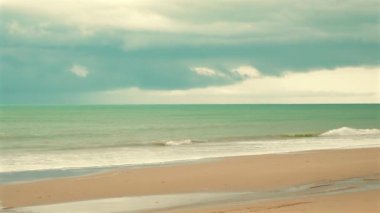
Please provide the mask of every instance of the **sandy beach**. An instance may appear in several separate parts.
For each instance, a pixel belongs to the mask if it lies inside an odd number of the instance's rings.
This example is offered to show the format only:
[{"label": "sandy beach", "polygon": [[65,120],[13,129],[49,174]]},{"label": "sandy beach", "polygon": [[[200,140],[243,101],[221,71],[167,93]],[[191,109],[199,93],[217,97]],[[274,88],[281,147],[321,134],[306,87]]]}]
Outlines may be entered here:
[{"label": "sandy beach", "polygon": [[[301,152],[282,154],[274,154],[223,158],[189,163],[130,169],[125,169],[93,175],[12,184],[0,186],[0,200],[4,208],[12,208],[80,201],[120,197],[188,193],[211,192],[250,192],[255,191],[264,192],[281,188],[309,184],[313,184],[311,188],[316,188],[328,183],[354,178],[361,178],[369,182],[378,182],[380,174],[380,148],[365,148],[361,149],[332,150]],[[187,206],[182,209],[173,209],[174,212],[231,212],[253,212],[267,210],[271,212],[295,212],[300,211],[315,212],[344,209],[359,210],[374,212],[379,209],[380,193],[379,189],[352,191],[348,191],[356,187],[345,187],[333,194],[291,197],[257,202],[248,200],[243,203],[236,202],[201,206]],[[352,207],[337,205],[337,202],[348,202]]]},{"label": "sandy beach", "polygon": [[212,0],[202,1],[180,0],[33,0],[0,0],[0,213],[211,213],[268,212],[365,213],[380,212],[380,73],[379,0],[306,1],[298,0],[269,1],[261,0]]},{"label": "sandy beach", "polygon": [[291,199],[286,199],[267,202],[258,202],[249,204],[211,207],[199,208],[192,208],[170,211],[163,211],[170,213],[190,213],[194,212],[201,213],[217,213],[257,212],[264,212],[268,213],[275,212],[279,213],[292,212],[343,212],[347,213],[368,212],[379,212],[380,208],[379,199],[380,201],[380,190],[370,190],[370,191],[350,193],[344,193],[336,195],[322,196],[315,196],[303,198]]}]

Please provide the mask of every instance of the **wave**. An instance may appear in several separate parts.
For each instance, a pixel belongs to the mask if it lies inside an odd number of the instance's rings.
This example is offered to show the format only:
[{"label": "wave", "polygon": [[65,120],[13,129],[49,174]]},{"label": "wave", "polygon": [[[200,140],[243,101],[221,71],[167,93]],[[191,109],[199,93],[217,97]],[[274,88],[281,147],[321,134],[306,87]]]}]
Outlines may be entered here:
[{"label": "wave", "polygon": [[287,138],[298,138],[311,137],[315,137],[319,135],[316,133],[295,133],[297,134],[292,134],[282,135],[282,137]]},{"label": "wave", "polygon": [[186,140],[172,140],[161,142],[154,143],[158,145],[169,146],[174,146],[187,145],[199,142],[201,141],[197,141],[189,139],[184,139]]},{"label": "wave", "polygon": [[347,127],[340,127],[342,128],[333,129],[320,134],[320,136],[351,136],[370,135],[380,135],[380,129],[374,129],[376,128],[370,129],[358,129]]}]

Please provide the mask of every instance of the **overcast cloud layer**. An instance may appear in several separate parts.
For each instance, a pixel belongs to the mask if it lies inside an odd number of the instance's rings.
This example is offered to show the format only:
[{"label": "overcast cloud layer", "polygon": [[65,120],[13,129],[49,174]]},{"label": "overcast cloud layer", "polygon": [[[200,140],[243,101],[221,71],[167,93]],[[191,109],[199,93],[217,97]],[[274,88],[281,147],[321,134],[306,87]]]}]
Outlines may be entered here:
[{"label": "overcast cloud layer", "polygon": [[0,103],[48,104],[61,103],[85,104],[91,103],[264,103],[379,102],[380,55],[379,48],[379,17],[380,3],[376,0],[339,0],[331,1],[315,0],[306,2],[299,0],[249,0],[199,1],[175,0],[160,1],[88,0],[81,1],[69,0],[0,0]]}]

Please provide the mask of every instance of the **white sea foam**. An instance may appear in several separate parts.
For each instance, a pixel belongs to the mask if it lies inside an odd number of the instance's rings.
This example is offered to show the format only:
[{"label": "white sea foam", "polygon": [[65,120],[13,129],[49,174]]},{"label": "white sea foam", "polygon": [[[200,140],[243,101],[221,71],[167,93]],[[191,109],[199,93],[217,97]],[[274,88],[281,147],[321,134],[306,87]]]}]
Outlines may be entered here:
[{"label": "white sea foam", "polygon": [[152,143],[155,145],[168,146],[174,146],[187,145],[195,143],[195,142],[199,142],[200,141],[196,141],[189,139],[185,139],[183,140],[170,140],[166,141],[156,142]]},{"label": "white sea foam", "polygon": [[141,146],[118,148],[86,149],[78,150],[43,151],[39,152],[3,152],[0,158],[0,172],[10,172],[40,170],[80,168],[117,166],[128,165],[138,165],[164,163],[187,160],[194,160],[219,157],[250,155],[259,155],[264,154],[293,152],[311,150],[336,149],[373,147],[380,147],[380,141],[376,135],[358,136],[340,137],[314,137],[272,140],[255,140],[243,141],[221,142],[213,142],[195,143],[190,145],[146,146]]},{"label": "white sea foam", "polygon": [[164,142],[164,145],[170,146],[174,146],[183,145],[191,144],[194,142],[190,139],[185,139],[187,140],[176,140],[178,141],[173,140]]},{"label": "white sea foam", "polygon": [[321,136],[344,136],[369,135],[380,135],[380,129],[358,129],[347,127],[340,127],[342,128],[333,129],[328,131],[321,134]]}]

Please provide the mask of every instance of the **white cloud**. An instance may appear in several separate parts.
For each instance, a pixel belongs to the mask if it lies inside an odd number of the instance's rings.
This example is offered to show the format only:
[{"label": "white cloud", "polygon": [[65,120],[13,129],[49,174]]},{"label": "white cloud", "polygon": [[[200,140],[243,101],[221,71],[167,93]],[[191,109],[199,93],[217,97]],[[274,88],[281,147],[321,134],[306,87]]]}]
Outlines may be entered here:
[{"label": "white cloud", "polygon": [[[2,0],[1,9],[15,11],[19,14],[42,17],[46,17],[50,20],[69,26],[73,26],[78,29],[87,29],[85,33],[102,29],[108,31],[112,29],[120,30],[124,33],[132,31],[149,31],[171,33],[180,33],[188,35],[202,35],[197,39],[203,39],[203,35],[212,35],[214,39],[224,38],[227,42],[253,42],[294,40],[318,38],[322,39],[331,38],[335,39],[348,38],[377,41],[378,26],[376,22],[366,22],[360,20],[371,20],[377,18],[378,0],[368,0],[364,3],[360,0],[353,0],[340,2],[338,7],[332,7],[330,2],[317,0],[307,4],[300,0],[288,0],[280,1],[270,0],[232,1],[207,1],[175,0],[165,1],[145,0],[133,1],[115,0],[111,1],[99,0],[85,0],[81,1],[73,0],[58,1],[48,0],[37,0],[33,1],[21,0]],[[242,15],[238,17],[227,15],[238,11]],[[335,28],[331,26],[348,25],[344,28]],[[155,40],[155,37],[145,39]]]},{"label": "white cloud", "polygon": [[257,69],[251,66],[240,66],[240,67],[233,69],[231,72],[242,77],[247,78],[255,78],[260,77],[261,74],[260,73]]},{"label": "white cloud", "polygon": [[115,0],[111,2],[102,0],[85,0],[79,2],[75,0],[56,1],[48,0],[37,0],[33,2],[29,2],[24,0],[13,0],[9,1],[4,1],[1,5],[2,9],[8,9],[12,11],[18,11],[22,13],[32,15],[47,16],[50,20],[54,20],[62,23],[63,24],[72,25],[79,28],[84,28],[88,30],[95,28],[134,30],[163,31],[175,31],[178,25],[175,21],[153,10],[149,10],[149,1],[127,1]]},{"label": "white cloud", "polygon": [[13,22],[8,23],[7,28],[9,33],[12,34],[26,34],[27,32],[28,31],[17,22],[15,21],[11,21]]},{"label": "white cloud", "polygon": [[221,86],[183,90],[172,90],[168,91],[158,90],[144,90],[137,88],[109,91],[97,94],[93,97],[100,103],[380,103],[380,67],[342,67],[344,68],[313,70],[306,72],[286,72],[280,76],[262,76],[259,78],[249,78],[233,85]]},{"label": "white cloud", "polygon": [[7,30],[11,35],[22,36],[28,36],[29,38],[33,36],[40,36],[49,34],[48,27],[49,29],[49,24],[45,23],[39,23],[32,26],[23,24],[17,21],[11,21],[7,23]]},{"label": "white cloud", "polygon": [[204,67],[195,67],[190,69],[199,75],[208,76],[216,76],[225,77],[225,75],[224,74],[214,70],[210,68]]},{"label": "white cloud", "polygon": [[86,67],[79,65],[76,64],[74,65],[70,68],[70,72],[71,72],[77,76],[79,77],[86,78],[89,73],[88,69]]}]

